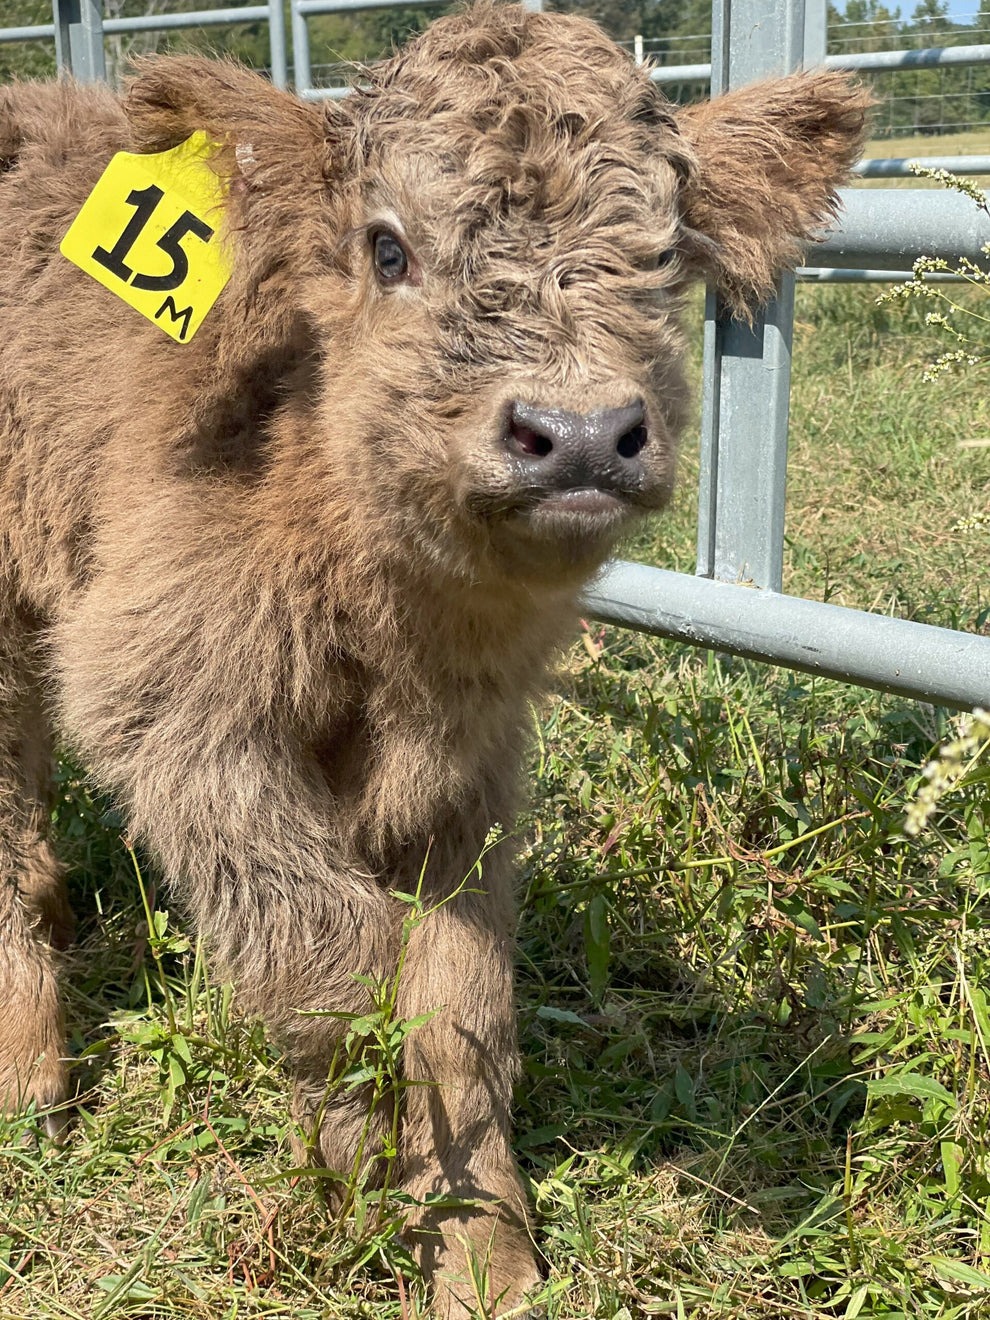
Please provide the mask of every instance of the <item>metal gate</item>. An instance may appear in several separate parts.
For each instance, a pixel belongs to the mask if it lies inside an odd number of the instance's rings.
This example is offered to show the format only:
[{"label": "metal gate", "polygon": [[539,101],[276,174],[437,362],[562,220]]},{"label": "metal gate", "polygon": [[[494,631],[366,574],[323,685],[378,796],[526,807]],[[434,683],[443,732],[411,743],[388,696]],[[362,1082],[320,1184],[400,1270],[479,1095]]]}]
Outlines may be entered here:
[{"label": "metal gate", "polygon": [[[751,329],[730,319],[711,292],[706,302],[697,567],[695,577],[629,563],[612,564],[588,593],[588,609],[596,618],[666,637],[935,702],[969,709],[990,704],[990,638],[782,595],[788,417],[795,277],[782,278],[776,298]],[[884,190],[844,191],[840,222],[817,249],[834,268],[902,269],[920,255],[979,258],[990,229],[970,200],[951,192]],[[797,0],[714,0],[711,80],[714,92],[726,91],[762,76],[824,63],[824,2]],[[842,57],[843,68],[860,57]]]},{"label": "metal gate", "polygon": [[[777,297],[751,329],[732,320],[711,292],[706,303],[697,568],[694,576],[631,563],[612,563],[586,593],[586,607],[593,618],[665,637],[959,708],[990,705],[990,638],[782,595],[788,414],[795,276],[782,278]],[[900,68],[920,64],[990,62],[990,46],[875,53],[825,58],[825,0],[751,0],[714,0],[712,64],[655,69],[657,82],[711,79],[713,92],[725,91],[766,75],[819,64],[852,69]],[[899,272],[921,255],[981,259],[990,228],[970,200],[952,193],[898,190],[844,191],[840,223],[817,248],[833,271]],[[102,21],[102,0],[53,0],[54,23],[30,28],[0,29],[0,41],[55,38],[59,65],[87,80],[104,76],[103,34],[267,20],[270,30],[272,79],[280,87],[289,81],[282,0],[229,9]],[[290,0],[296,91],[310,100],[344,92],[312,87],[307,21],[310,15],[382,7],[395,0]],[[990,158],[932,160],[951,169],[990,173]],[[905,161],[880,161],[861,168],[861,173],[879,176],[905,173]],[[527,7],[539,9],[542,0],[526,0]]]}]

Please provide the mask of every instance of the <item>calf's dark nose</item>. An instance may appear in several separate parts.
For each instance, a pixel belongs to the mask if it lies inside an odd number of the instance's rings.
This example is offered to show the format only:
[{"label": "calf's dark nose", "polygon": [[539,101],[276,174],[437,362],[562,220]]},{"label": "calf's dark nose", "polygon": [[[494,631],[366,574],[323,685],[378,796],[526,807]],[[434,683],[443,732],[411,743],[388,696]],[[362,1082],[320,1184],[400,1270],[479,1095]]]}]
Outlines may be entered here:
[{"label": "calf's dark nose", "polygon": [[517,400],[511,406],[505,441],[508,449],[524,472],[527,480],[543,488],[565,490],[592,487],[620,491],[636,488],[642,464],[639,456],[649,442],[642,399],[621,407],[579,413],[560,408],[544,408]]}]

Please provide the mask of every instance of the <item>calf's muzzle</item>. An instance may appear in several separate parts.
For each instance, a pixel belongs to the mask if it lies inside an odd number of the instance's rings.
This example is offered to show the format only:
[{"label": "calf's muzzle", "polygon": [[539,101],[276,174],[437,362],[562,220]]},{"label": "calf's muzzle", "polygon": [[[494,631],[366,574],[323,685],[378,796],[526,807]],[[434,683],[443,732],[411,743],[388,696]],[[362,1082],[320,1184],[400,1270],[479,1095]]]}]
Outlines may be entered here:
[{"label": "calf's muzzle", "polygon": [[552,492],[563,492],[590,489],[628,496],[641,488],[645,469],[641,454],[650,441],[643,402],[638,399],[625,406],[580,413],[557,407],[546,408],[516,400],[510,406],[503,440],[517,472],[530,488]]}]

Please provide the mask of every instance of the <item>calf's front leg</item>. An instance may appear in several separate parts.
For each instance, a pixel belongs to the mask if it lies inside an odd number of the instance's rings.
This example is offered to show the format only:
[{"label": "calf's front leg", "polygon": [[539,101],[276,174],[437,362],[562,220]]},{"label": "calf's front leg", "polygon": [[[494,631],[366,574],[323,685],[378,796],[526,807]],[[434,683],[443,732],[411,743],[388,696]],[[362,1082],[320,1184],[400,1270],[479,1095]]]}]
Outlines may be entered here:
[{"label": "calf's front leg", "polygon": [[[333,1085],[346,1021],[335,1015],[369,1011],[367,979],[384,984],[396,976],[402,942],[403,906],[380,880],[342,860],[342,849],[326,836],[326,808],[307,783],[260,738],[238,742],[225,759],[184,758],[182,775],[153,795],[157,810],[140,821],[142,830],[187,894],[200,928],[235,981],[243,1004],[263,1017],[282,1046],[295,1079],[296,1110],[317,1161],[346,1179],[355,1171],[373,1182],[383,1175],[382,1144],[392,1121],[391,1096],[370,1116],[367,1093]],[[425,1204],[413,1213],[410,1226],[438,1320],[461,1320],[477,1311],[492,1317],[520,1303],[539,1281],[529,1229],[525,1193],[510,1147],[510,1104],[518,1063],[511,958],[513,917],[508,860],[490,853],[481,875],[447,888],[430,881],[441,843],[427,861],[422,918],[412,923],[399,973],[397,1012],[404,1019],[430,1015],[404,1042],[399,1172],[404,1189]],[[466,874],[458,861],[435,866],[442,876]],[[153,756],[159,783],[166,755]],[[472,1283],[472,1259],[483,1296]]]},{"label": "calf's front leg", "polygon": [[[65,713],[101,779],[128,804],[134,833],[146,842],[190,907],[200,930],[237,986],[242,1005],[263,1017],[282,1046],[296,1081],[297,1110],[318,1161],[346,1178],[368,1155],[372,1179],[383,1170],[373,1162],[392,1116],[384,1104],[367,1131],[367,1097],[333,1086],[332,1074],[346,1023],[331,1014],[368,1012],[368,991],[355,974],[383,983],[396,976],[404,911],[388,889],[410,889],[426,848],[393,871],[364,862],[318,772],[268,717],[249,725],[212,706],[212,676],[172,685],[168,701],[160,696],[170,645],[175,646],[174,607],[157,631],[144,611],[144,631],[108,645],[106,627],[123,616],[103,608],[95,626],[63,630]],[[505,1310],[538,1281],[526,1218],[525,1197],[509,1144],[509,1106],[517,1063],[510,959],[512,916],[508,860],[489,855],[480,878],[457,888],[483,846],[488,817],[454,819],[441,831],[426,865],[424,905],[430,912],[410,935],[399,986],[398,1012],[405,1019],[440,1010],[405,1043],[403,1068],[410,1085],[402,1090],[401,1174],[405,1187],[420,1199],[439,1195],[478,1202],[463,1208],[425,1206],[415,1215],[413,1226],[425,1274],[435,1282],[435,1315],[451,1320],[471,1314],[473,1298],[467,1259],[473,1254],[487,1278],[488,1304]],[[142,653],[108,669],[105,656],[118,657],[129,645]]]},{"label": "calf's front leg", "polygon": [[510,1144],[512,1088],[519,1071],[512,975],[512,910],[510,865],[496,850],[461,890],[434,907],[411,931],[399,992],[399,1011],[405,1019],[432,1012],[430,1020],[406,1038],[401,1153],[404,1187],[421,1201],[437,1197],[470,1205],[425,1205],[415,1213],[411,1226],[424,1275],[434,1283],[433,1314],[448,1320],[475,1315],[496,1316],[519,1305],[540,1282],[529,1225],[526,1196]]}]

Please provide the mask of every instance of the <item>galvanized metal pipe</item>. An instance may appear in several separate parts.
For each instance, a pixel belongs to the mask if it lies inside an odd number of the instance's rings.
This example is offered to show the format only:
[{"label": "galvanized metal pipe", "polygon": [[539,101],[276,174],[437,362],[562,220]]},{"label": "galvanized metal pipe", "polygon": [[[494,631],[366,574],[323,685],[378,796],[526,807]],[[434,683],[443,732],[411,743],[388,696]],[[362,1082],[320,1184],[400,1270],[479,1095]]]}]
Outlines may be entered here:
[{"label": "galvanized metal pipe", "polygon": [[71,71],[74,77],[85,82],[106,81],[106,66],[103,35],[102,0],[53,0],[53,15],[55,22],[56,63],[61,72]]},{"label": "galvanized metal pipe", "polygon": [[103,23],[103,31],[109,35],[151,31],[180,30],[208,26],[225,26],[261,20],[268,21],[270,16],[270,8],[267,3],[223,9],[216,9],[108,19]]},{"label": "galvanized metal pipe", "polygon": [[[761,587],[780,588],[783,561],[785,494],[794,280],[791,274],[781,277],[776,298],[756,317],[751,328],[734,319],[710,293],[707,300],[705,322],[698,535],[698,572],[728,581],[748,580]],[[714,86],[721,90],[742,86],[765,74],[801,66],[805,39],[805,0],[731,0],[719,0],[713,11]]]},{"label": "galvanized metal pipe", "polygon": [[692,82],[706,82],[711,79],[711,63],[688,64],[660,66],[652,68],[649,75],[652,81],[659,83]]},{"label": "galvanized metal pipe", "polygon": [[271,79],[274,86],[284,90],[288,85],[288,66],[286,22],[282,0],[269,0],[267,11],[269,38]]},{"label": "galvanized metal pipe", "polygon": [[[396,0],[295,0],[295,7],[301,15],[325,14],[386,7],[396,7]],[[439,5],[445,0],[403,0],[404,7],[418,7],[430,4]]]},{"label": "galvanized metal pipe", "polygon": [[854,71],[865,71],[922,68],[957,65],[973,65],[990,62],[990,45],[970,45],[966,46],[930,47],[921,49],[877,52],[864,52],[830,55],[825,59],[825,66],[830,69]]},{"label": "galvanized metal pipe", "polygon": [[[913,278],[913,272],[904,270],[848,269],[825,267],[800,267],[795,272],[797,281],[807,283],[861,283],[866,282],[903,283]],[[961,283],[962,277],[950,272],[934,272],[925,276],[925,283]]]},{"label": "galvanized metal pipe", "polygon": [[[299,97],[306,101],[316,102],[333,99],[342,99],[351,93],[351,86],[339,87],[310,87],[300,88],[297,83],[296,92]],[[297,77],[301,76],[299,72],[298,54],[295,61]],[[297,43],[295,47],[297,53],[299,48]]]},{"label": "galvanized metal pipe", "polygon": [[633,563],[614,563],[584,595],[585,609],[597,620],[707,648],[961,709],[990,706],[990,638],[691,576]]},{"label": "galvanized metal pipe", "polygon": [[293,51],[293,80],[296,93],[304,99],[323,99],[312,96],[312,75],[310,53],[308,24],[305,14],[301,12],[299,0],[291,0],[290,15]]},{"label": "galvanized metal pipe", "polygon": [[853,172],[858,176],[864,178],[891,177],[914,177],[912,166],[916,165],[935,170],[944,170],[959,176],[990,174],[990,156],[984,155],[950,156],[863,159],[855,166]]},{"label": "galvanized metal pipe", "polygon": [[[852,71],[893,70],[907,68],[922,68],[955,65],[974,65],[990,62],[990,44],[949,47],[932,47],[924,49],[877,52],[863,52],[827,56],[823,62],[825,68]],[[659,66],[651,71],[650,77],[658,83],[703,82],[711,79],[712,63],[695,63],[691,64]]]},{"label": "galvanized metal pipe", "polygon": [[55,35],[55,28],[54,24],[39,25],[19,27],[0,28],[0,43],[40,40],[51,40]]},{"label": "galvanized metal pipe", "polygon": [[812,250],[814,257],[825,257],[831,266],[902,270],[922,255],[951,260],[961,256],[986,263],[983,247],[990,241],[990,219],[969,197],[947,190],[845,189],[840,193],[842,206],[837,223]]}]

